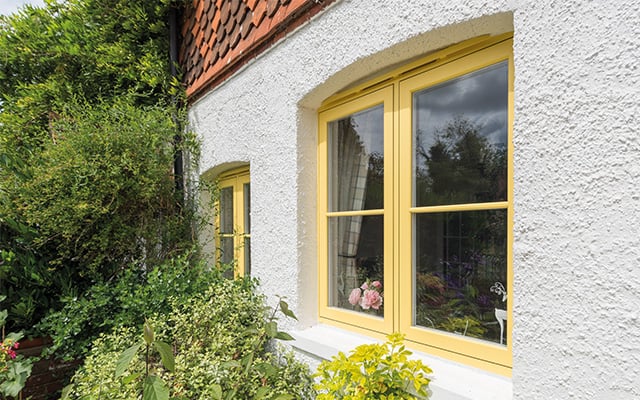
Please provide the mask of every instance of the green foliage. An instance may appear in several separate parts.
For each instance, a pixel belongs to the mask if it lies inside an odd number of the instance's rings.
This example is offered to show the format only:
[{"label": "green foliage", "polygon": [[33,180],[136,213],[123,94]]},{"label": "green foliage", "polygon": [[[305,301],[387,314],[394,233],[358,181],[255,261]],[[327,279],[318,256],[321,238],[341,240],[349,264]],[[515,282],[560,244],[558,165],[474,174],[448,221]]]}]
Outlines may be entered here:
[{"label": "green foliage", "polygon": [[445,320],[441,321],[436,327],[443,330],[460,334],[464,336],[482,338],[486,332],[486,328],[484,328],[479,320],[472,316],[467,315],[463,317],[449,317]]},{"label": "green foliage", "polygon": [[[0,292],[9,296],[10,328],[26,328],[33,335],[33,326],[49,312],[60,308],[60,298],[79,298],[93,285],[115,280],[130,266],[152,266],[192,245],[194,214],[183,203],[183,194],[174,192],[175,178],[172,173],[174,141],[185,121],[185,111],[176,106],[183,94],[177,79],[171,76],[168,52],[168,14],[173,2],[169,0],[48,0],[43,8],[26,7],[15,15],[0,18]],[[181,144],[197,158],[197,143],[186,134]]]},{"label": "green foliage", "polygon": [[6,196],[14,210],[30,226],[37,226],[38,234],[31,244],[37,249],[53,247],[57,249],[49,263],[54,268],[71,265],[77,266],[77,277],[95,280],[108,279],[132,259],[144,258],[151,263],[163,258],[181,244],[180,235],[186,233],[174,230],[163,235],[163,226],[178,226],[177,203],[174,199],[174,182],[169,168],[173,161],[173,150],[170,145],[177,128],[163,107],[136,107],[118,99],[113,105],[91,107],[85,103],[71,106],[51,124],[51,132],[59,138],[55,141],[47,142],[28,170],[30,178],[22,183],[19,189]]},{"label": "green foliage", "polygon": [[[313,392],[307,367],[282,351],[274,352],[268,350],[268,341],[273,338],[288,338],[277,326],[277,314],[293,315],[285,302],[281,302],[268,313],[262,296],[257,293],[256,283],[248,278],[229,280],[219,274],[209,288],[189,297],[172,299],[171,311],[154,318],[154,344],[159,340],[171,343],[171,347],[162,349],[155,347],[161,357],[149,360],[151,365],[162,363],[162,354],[168,350],[174,350],[175,371],[170,368],[155,369],[155,375],[167,384],[172,399],[261,399],[278,400],[310,398]],[[118,327],[94,341],[83,365],[73,378],[67,393],[67,399],[103,398],[116,399],[132,399],[140,394],[139,381],[143,374],[126,375],[125,371],[143,371],[145,362],[136,344],[132,349],[132,343],[141,343],[132,328]]]},{"label": "green foliage", "polygon": [[118,279],[96,284],[89,288],[83,295],[64,297],[63,302],[64,306],[60,311],[54,312],[47,316],[40,325],[40,330],[50,335],[54,341],[50,350],[60,357],[71,358],[81,357],[88,352],[92,341],[102,333],[111,331],[117,327],[132,327],[141,326],[144,322],[144,316],[166,315],[172,310],[173,304],[181,304],[189,301],[192,296],[202,293],[210,286],[216,284],[221,278],[218,270],[211,270],[202,262],[198,260],[197,254],[191,252],[174,258],[147,270],[141,265],[135,265],[123,271]]},{"label": "green foliage", "polygon": [[[161,363],[164,368],[169,371],[175,371],[175,365],[174,356],[170,346],[164,342],[155,340],[155,336],[153,328],[149,321],[145,321],[143,328],[143,336],[144,342],[140,342],[130,347],[121,354],[116,364],[115,377],[119,378],[126,372],[133,359],[143,345],[145,346],[145,368],[144,379],[142,382],[142,396],[143,400],[168,400],[169,396],[169,390],[165,382],[158,376],[150,373],[150,368],[155,367],[150,357],[150,349],[154,347],[161,357]],[[128,381],[133,381],[138,379],[141,375],[140,373],[134,373],[125,378]]]},{"label": "green foliage", "polygon": [[419,360],[412,360],[408,358],[412,353],[403,346],[403,335],[395,333],[388,336],[388,341],[384,344],[367,344],[356,347],[348,357],[341,352],[330,361],[325,361],[321,363],[315,376],[319,380],[315,387],[319,392],[317,400],[335,400],[410,399],[429,398],[428,385],[430,381],[428,375],[433,372]]},{"label": "green foliage", "polygon": [[[5,325],[8,313],[6,309],[0,312],[0,331],[2,334],[0,338],[0,398],[13,397],[17,397],[19,393],[23,388],[27,379],[31,375],[32,365],[32,359],[25,359],[22,355],[16,354],[16,350],[19,346],[19,340],[23,337],[23,333],[9,333],[5,335]],[[0,303],[5,300],[7,296],[0,295]]]}]

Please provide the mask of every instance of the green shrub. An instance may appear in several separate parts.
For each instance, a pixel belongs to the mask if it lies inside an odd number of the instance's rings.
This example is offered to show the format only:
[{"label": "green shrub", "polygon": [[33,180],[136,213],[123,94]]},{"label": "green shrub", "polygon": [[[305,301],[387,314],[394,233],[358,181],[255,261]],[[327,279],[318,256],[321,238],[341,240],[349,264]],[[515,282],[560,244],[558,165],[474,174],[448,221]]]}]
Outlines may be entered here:
[{"label": "green shrub", "polygon": [[101,334],[110,332],[117,327],[140,327],[146,316],[168,315],[172,309],[172,305],[187,302],[190,297],[203,292],[210,286],[221,279],[219,271],[209,269],[203,262],[199,261],[196,253],[190,252],[169,260],[147,271],[143,266],[139,265],[128,268],[122,273],[119,279],[93,285],[80,297],[67,297],[63,299],[64,307],[59,311],[49,314],[38,328],[52,337],[53,343],[49,351],[62,358],[74,358],[83,356],[91,348],[91,342]]},{"label": "green shrub", "polygon": [[[60,310],[60,297],[79,298],[91,285],[116,279],[122,270],[138,262],[151,267],[193,245],[193,214],[176,187],[173,171],[175,139],[185,125],[185,111],[176,107],[183,92],[176,78],[171,76],[168,55],[168,14],[170,9],[183,1],[161,0],[50,0],[41,8],[27,7],[16,15],[0,17],[0,290],[9,300],[10,329],[24,329],[29,335],[38,334],[32,327],[51,310]],[[196,143],[185,133],[182,143],[195,159],[197,154]]]},{"label": "green shrub", "polygon": [[429,398],[428,386],[430,381],[428,375],[433,372],[419,360],[412,360],[408,358],[412,353],[403,346],[403,335],[395,333],[388,336],[388,341],[384,344],[367,344],[356,347],[348,357],[341,352],[330,361],[325,361],[321,363],[315,376],[319,380],[315,386],[319,393],[317,400],[371,400],[378,399],[383,400]]},{"label": "green shrub", "polygon": [[[258,294],[256,282],[247,278],[228,280],[217,274],[209,288],[189,298],[171,298],[172,309],[169,313],[157,315],[153,322],[158,338],[172,344],[175,350],[175,372],[162,372],[162,378],[170,388],[172,398],[193,400],[197,399],[210,400],[220,398],[232,393],[232,399],[309,399],[313,394],[308,368],[283,351],[269,351],[265,338],[288,336],[276,330],[275,322],[264,303],[264,297]],[[114,379],[116,361],[124,350],[138,339],[140,332],[132,334],[136,330],[115,327],[111,334],[105,335],[94,341],[85,363],[73,377],[67,395],[69,399],[98,398],[128,399],[137,398],[136,386],[122,379]],[[138,364],[132,368],[139,369],[142,364]],[[142,357],[136,361],[142,363]]]}]

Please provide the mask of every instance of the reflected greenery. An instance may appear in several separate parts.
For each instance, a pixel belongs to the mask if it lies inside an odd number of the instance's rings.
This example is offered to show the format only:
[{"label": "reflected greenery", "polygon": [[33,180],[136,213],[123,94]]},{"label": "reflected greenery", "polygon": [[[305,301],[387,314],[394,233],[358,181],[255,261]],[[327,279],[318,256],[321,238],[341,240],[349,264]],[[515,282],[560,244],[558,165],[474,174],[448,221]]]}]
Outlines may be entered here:
[{"label": "reflected greenery", "polygon": [[[415,323],[418,325],[500,343],[500,327],[495,315],[495,309],[506,309],[506,302],[490,289],[497,282],[506,283],[506,249],[507,215],[506,210],[482,210],[482,211],[435,213],[419,213],[414,216],[415,240],[415,279],[416,289]],[[480,127],[461,116],[456,116],[442,129],[438,130],[431,145],[428,149],[423,146],[424,141],[420,139],[421,133],[417,132],[416,159],[421,161],[417,164],[415,179],[416,203],[420,206],[430,205],[479,203],[506,200],[507,156],[506,147],[489,141]]]},{"label": "reflected greenery", "polygon": [[416,198],[416,206],[422,206],[502,201],[507,200],[507,150],[504,144],[491,142],[487,137],[481,134],[482,128],[459,114],[444,127],[435,133],[435,142],[427,149],[424,145],[423,133],[418,130],[415,150],[416,164],[414,177]]}]

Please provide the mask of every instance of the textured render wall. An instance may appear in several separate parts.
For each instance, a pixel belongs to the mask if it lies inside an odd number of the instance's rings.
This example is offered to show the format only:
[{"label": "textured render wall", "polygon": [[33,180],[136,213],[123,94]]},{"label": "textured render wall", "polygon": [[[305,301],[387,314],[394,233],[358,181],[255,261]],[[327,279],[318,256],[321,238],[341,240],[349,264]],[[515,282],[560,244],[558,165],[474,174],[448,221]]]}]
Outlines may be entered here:
[{"label": "textured render wall", "polygon": [[515,289],[514,388],[517,399],[595,399],[628,400],[640,398],[640,108],[640,2],[616,0],[612,1],[541,1],[519,2],[514,13],[516,69],[515,164]]},{"label": "textured render wall", "polygon": [[640,360],[640,274],[637,270],[640,257],[638,220],[640,197],[638,122],[638,4],[632,1],[592,2],[445,0],[340,0],[312,21],[283,40],[191,107],[190,120],[203,140],[202,172],[238,161],[251,163],[252,201],[252,264],[266,294],[287,296],[302,320],[300,326],[314,325],[317,316],[315,196],[316,140],[316,110],[323,99],[348,85],[386,68],[441,47],[486,33],[515,32],[516,85],[515,130],[515,286],[512,292],[515,306],[514,345],[514,399],[629,399],[638,397]]}]

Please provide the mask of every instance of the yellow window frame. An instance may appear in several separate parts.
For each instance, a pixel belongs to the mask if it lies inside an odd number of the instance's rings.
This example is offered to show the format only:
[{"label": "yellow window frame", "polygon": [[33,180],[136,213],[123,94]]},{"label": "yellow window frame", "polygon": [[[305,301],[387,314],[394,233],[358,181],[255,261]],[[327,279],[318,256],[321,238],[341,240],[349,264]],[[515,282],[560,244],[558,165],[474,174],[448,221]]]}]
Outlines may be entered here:
[{"label": "yellow window frame", "polygon": [[[512,356],[513,297],[510,292],[507,304],[506,346],[412,325],[413,286],[412,281],[412,217],[413,213],[502,209],[507,211],[507,291],[513,287],[513,83],[514,75],[512,34],[506,34],[496,37],[480,37],[448,48],[327,99],[318,113],[318,270],[319,296],[318,309],[320,321],[378,338],[395,331],[403,332],[411,346],[419,350],[507,376],[511,376]],[[508,61],[508,130],[507,201],[414,208],[412,204],[412,96],[414,92],[444,82],[502,61]],[[329,212],[328,207],[328,123],[380,104],[384,104],[384,209],[348,212]],[[365,314],[329,306],[328,220],[333,216],[372,215],[377,213],[384,214],[384,293],[385,309],[384,318],[376,318]]]},{"label": "yellow window frame", "polygon": [[251,233],[245,231],[245,184],[250,184],[250,176],[248,166],[221,174],[218,180],[218,189],[219,193],[226,188],[232,188],[233,217],[233,233],[221,233],[221,204],[219,198],[216,205],[218,210],[216,217],[216,259],[222,260],[221,247],[221,237],[228,237],[233,238],[233,244],[234,276],[242,276],[246,275],[248,271],[244,248],[245,239],[250,239]]}]

